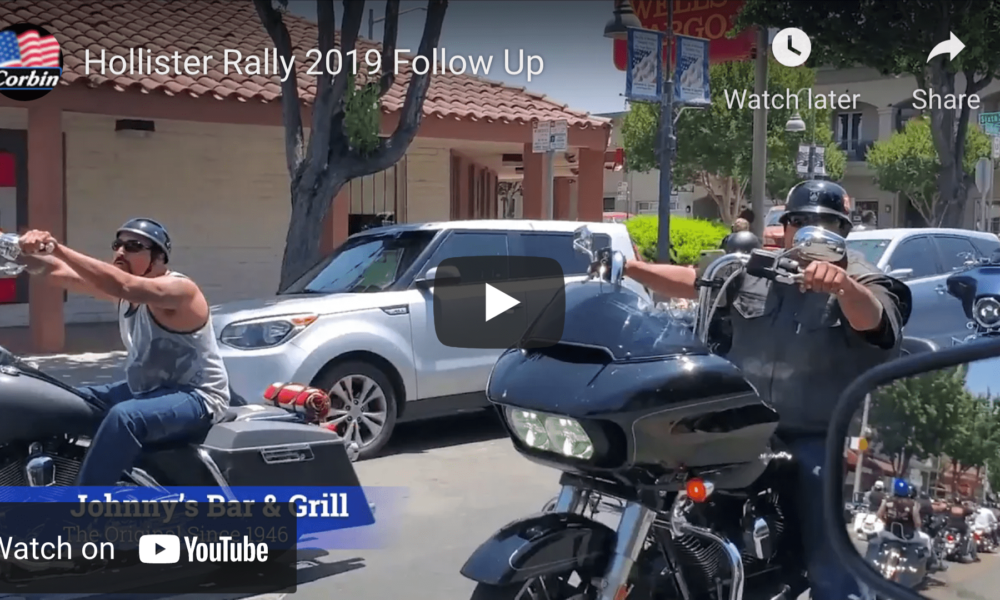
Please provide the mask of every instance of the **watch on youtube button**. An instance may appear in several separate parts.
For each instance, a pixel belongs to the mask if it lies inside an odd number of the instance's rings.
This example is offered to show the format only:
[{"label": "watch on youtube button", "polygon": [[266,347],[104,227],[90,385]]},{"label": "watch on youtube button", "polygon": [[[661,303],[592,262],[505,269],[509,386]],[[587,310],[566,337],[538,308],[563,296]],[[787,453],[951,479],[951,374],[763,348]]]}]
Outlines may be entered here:
[{"label": "watch on youtube button", "polygon": [[[454,348],[481,349],[507,349],[517,344],[529,326],[537,327],[539,322],[543,323],[545,345],[553,345],[561,338],[565,316],[564,274],[558,261],[544,257],[502,256],[474,256],[445,259],[438,265],[432,293],[435,334],[442,345]],[[545,318],[538,320],[544,312]]]}]

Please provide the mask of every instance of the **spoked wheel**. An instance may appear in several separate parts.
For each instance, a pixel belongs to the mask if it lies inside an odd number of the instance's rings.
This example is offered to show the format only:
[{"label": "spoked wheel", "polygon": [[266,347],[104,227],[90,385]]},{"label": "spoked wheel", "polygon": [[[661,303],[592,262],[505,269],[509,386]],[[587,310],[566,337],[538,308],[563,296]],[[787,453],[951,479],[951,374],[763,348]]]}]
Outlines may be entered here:
[{"label": "spoked wheel", "polygon": [[568,575],[546,576],[506,586],[493,586],[480,583],[475,589],[470,600],[591,600],[596,597],[596,591],[590,583],[588,578],[581,578],[575,572]]},{"label": "spoked wheel", "polygon": [[322,389],[328,389],[331,401],[331,409],[325,424],[349,442],[355,442],[360,450],[360,458],[370,458],[378,453],[388,441],[394,428],[397,414],[397,406],[394,390],[387,376],[374,365],[364,362],[350,362],[336,365],[323,374],[316,385]]}]

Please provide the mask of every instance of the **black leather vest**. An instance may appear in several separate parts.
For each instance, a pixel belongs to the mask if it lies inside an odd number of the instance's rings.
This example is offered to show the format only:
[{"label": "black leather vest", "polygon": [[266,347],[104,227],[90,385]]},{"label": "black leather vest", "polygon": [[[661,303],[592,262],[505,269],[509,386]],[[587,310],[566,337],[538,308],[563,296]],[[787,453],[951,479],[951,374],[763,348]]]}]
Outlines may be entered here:
[{"label": "black leather vest", "polygon": [[[899,355],[899,339],[894,349],[886,350],[870,344],[847,324],[835,296],[813,292],[801,292],[797,285],[788,285],[746,275],[730,298],[733,339],[727,358],[737,365],[764,400],[772,404],[781,416],[781,433],[799,435],[824,435],[839,396],[853,380],[865,371]],[[849,252],[847,271],[851,277],[884,277],[883,273],[854,252]]]}]

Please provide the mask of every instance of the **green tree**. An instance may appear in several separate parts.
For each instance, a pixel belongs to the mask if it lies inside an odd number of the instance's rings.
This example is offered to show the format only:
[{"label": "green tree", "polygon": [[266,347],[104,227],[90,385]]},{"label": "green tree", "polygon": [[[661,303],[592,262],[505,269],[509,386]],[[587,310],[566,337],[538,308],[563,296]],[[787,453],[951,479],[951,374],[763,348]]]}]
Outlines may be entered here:
[{"label": "green tree", "polygon": [[989,396],[973,396],[968,394],[963,399],[964,405],[962,430],[966,433],[960,438],[955,438],[944,448],[952,463],[953,484],[957,485],[960,474],[969,469],[976,469],[978,481],[984,468],[992,459],[995,463],[1000,450],[1000,407],[991,406]]},{"label": "green tree", "polygon": [[967,435],[969,401],[965,386],[965,367],[939,370],[898,380],[873,392],[869,420],[874,439],[891,458],[898,477],[905,473],[911,458],[921,459],[942,454],[953,441]]},{"label": "green tree", "polygon": [[[938,181],[942,166],[934,146],[930,119],[923,117],[909,121],[903,132],[894,133],[889,139],[876,142],[867,154],[867,162],[875,170],[877,184],[886,191],[897,192],[909,199],[912,205],[926,221],[927,226],[940,227],[949,215],[950,211],[960,208],[957,204],[939,206],[940,196]],[[991,149],[990,139],[977,126],[968,130],[963,163],[963,173],[967,176],[973,176],[976,162],[980,158],[989,156]]]},{"label": "green tree", "polygon": [[[279,289],[284,289],[318,261],[322,225],[339,190],[350,180],[385,170],[403,157],[419,128],[431,73],[408,72],[405,101],[395,131],[387,137],[380,137],[381,99],[394,85],[396,70],[393,64],[396,49],[400,0],[386,0],[381,64],[376,68],[360,55],[361,70],[357,75],[345,67],[337,75],[321,67],[321,75],[308,75],[316,90],[308,139],[304,133],[298,77],[294,69],[281,83],[282,114],[285,133],[286,162],[290,177],[291,212],[281,270]],[[317,0],[317,40],[296,40],[329,58],[336,47],[344,57],[355,51],[360,27],[365,15],[364,2],[344,2],[341,26],[337,27],[333,0]],[[289,0],[253,0],[259,18],[284,64],[302,64],[305,55],[293,56],[293,43],[284,19]],[[429,58],[438,45],[448,0],[429,0],[423,33],[416,55]],[[339,63],[331,57],[331,70]]]},{"label": "green tree", "polygon": [[[722,221],[729,225],[737,217],[750,182],[752,153],[753,111],[748,104],[754,89],[754,65],[750,62],[730,62],[710,66],[712,105],[703,109],[688,109],[679,115],[676,125],[676,154],[673,165],[675,182],[699,185],[706,189],[718,206]],[[846,157],[832,142],[829,111],[817,109],[814,120],[802,93],[799,101],[800,111],[790,108],[768,110],[767,191],[772,198],[783,197],[799,179],[795,171],[795,160],[799,143],[809,143],[815,123],[817,145],[826,148],[826,169],[831,179],[839,180],[843,174]],[[651,103],[632,103],[622,125],[622,135],[626,156],[626,168],[632,171],[647,172],[658,167],[658,134],[660,118],[660,105]],[[816,76],[811,70],[782,67],[772,59],[768,79],[768,92],[772,95],[793,95],[804,88],[812,88]],[[790,134],[785,131],[787,121],[798,111],[808,125],[805,134]]]},{"label": "green tree", "polygon": [[[958,94],[976,94],[985,88],[1000,71],[1000,35],[1000,0],[927,0],[904,2],[889,2],[870,0],[805,1],[799,0],[747,0],[736,23],[737,28],[759,25],[778,28],[795,27],[804,30],[811,37],[812,51],[809,64],[846,68],[861,65],[873,68],[886,75],[912,74],[920,89],[929,89],[942,97]],[[971,108],[966,102],[959,111],[934,105],[930,109],[932,139],[940,164],[937,174],[938,201],[935,207],[944,217],[934,220],[950,227],[960,226],[971,182],[963,166]],[[953,61],[946,54],[927,62],[928,51],[948,39],[953,33],[967,45]]]}]

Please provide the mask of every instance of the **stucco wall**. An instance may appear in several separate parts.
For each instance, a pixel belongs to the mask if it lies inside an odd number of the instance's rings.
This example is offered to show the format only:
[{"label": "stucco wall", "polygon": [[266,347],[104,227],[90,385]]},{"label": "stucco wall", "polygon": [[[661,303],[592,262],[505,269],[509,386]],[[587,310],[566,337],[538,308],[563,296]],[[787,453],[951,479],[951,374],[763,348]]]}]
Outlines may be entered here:
[{"label": "stucco wall", "polygon": [[[127,218],[144,215],[161,221],[169,227],[175,244],[171,267],[198,281],[212,304],[272,294],[277,284],[289,213],[287,176],[281,127],[223,125],[157,120],[155,133],[144,139],[115,134],[115,117],[65,113],[62,125],[66,133],[67,243],[95,257],[108,257],[115,230]],[[448,150],[428,149],[415,142],[407,158],[408,199],[407,220],[448,219]],[[66,322],[90,322],[114,319],[113,304],[71,294],[66,306]],[[27,325],[27,305],[0,306],[0,326]],[[0,110],[0,127],[25,128],[26,111]]]}]

